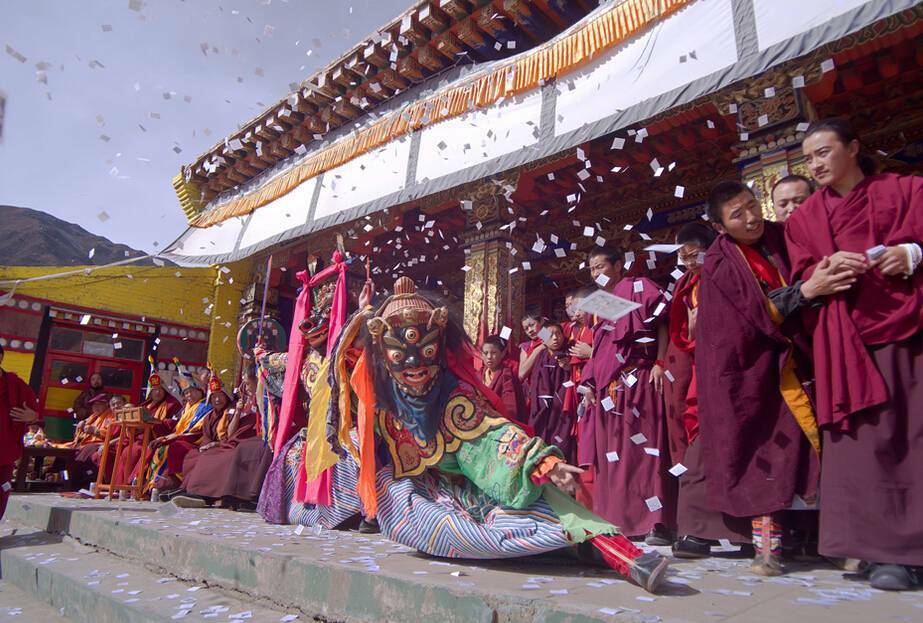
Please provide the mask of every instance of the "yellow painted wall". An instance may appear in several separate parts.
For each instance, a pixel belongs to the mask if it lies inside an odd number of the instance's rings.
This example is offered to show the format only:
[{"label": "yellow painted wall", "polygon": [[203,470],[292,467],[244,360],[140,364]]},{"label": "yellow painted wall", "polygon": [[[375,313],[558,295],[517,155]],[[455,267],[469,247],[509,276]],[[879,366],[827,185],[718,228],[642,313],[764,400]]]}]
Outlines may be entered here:
[{"label": "yellow painted wall", "polygon": [[253,262],[249,259],[225,265],[229,272],[218,272],[215,284],[210,335],[208,355],[209,361],[227,384],[235,381],[238,373],[239,355],[236,344],[241,294],[251,279]]},{"label": "yellow painted wall", "polygon": [[29,383],[34,357],[34,353],[17,352],[6,350],[3,359],[2,366],[5,371],[12,372],[25,382]]},{"label": "yellow painted wall", "polygon": [[[58,302],[119,313],[202,327],[208,326],[212,321],[205,313],[206,303],[201,302],[206,298],[212,299],[214,294],[216,267],[198,268],[137,266],[127,265],[93,270],[89,275],[82,273],[72,276],[20,284],[16,289],[17,293]],[[0,267],[0,281],[25,278],[65,272],[76,267]],[[10,286],[0,286],[5,291]]]},{"label": "yellow painted wall", "polygon": [[[16,293],[68,304],[143,317],[149,320],[159,320],[210,328],[208,358],[217,371],[226,370],[221,376],[229,384],[236,379],[239,356],[236,346],[241,295],[252,277],[252,260],[247,259],[217,267],[198,268],[122,266],[95,270],[91,273],[20,284],[16,289]],[[20,279],[69,271],[74,267],[0,267],[0,280]],[[27,381],[31,372],[33,355],[7,351],[4,367],[14,371]],[[0,286],[0,290],[8,290],[9,286]]]}]

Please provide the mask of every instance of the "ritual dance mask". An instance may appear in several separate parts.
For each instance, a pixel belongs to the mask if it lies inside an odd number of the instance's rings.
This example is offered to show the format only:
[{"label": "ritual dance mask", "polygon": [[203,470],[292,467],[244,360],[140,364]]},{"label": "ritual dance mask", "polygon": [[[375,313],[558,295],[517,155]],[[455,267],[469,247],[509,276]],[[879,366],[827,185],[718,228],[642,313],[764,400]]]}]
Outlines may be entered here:
[{"label": "ritual dance mask", "polygon": [[320,287],[308,318],[302,320],[299,324],[299,329],[308,345],[313,348],[318,348],[326,342],[328,336],[330,317],[335,288],[335,283],[329,282]]},{"label": "ritual dance mask", "polygon": [[408,277],[402,277],[395,282],[394,292],[367,323],[368,330],[377,351],[376,356],[382,357],[386,368],[399,390],[410,396],[419,397],[427,395],[437,382],[445,365],[445,330],[448,319],[448,310],[444,307],[435,308],[429,301],[417,294],[415,284]]}]

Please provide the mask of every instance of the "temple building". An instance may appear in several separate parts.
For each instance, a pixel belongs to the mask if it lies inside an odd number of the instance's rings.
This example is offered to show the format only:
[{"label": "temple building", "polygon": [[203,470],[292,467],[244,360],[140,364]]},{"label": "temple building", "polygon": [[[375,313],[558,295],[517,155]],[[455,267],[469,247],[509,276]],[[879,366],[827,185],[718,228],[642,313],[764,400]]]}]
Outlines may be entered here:
[{"label": "temple building", "polygon": [[[632,269],[669,281],[677,260],[643,250],[653,242],[670,242],[677,226],[701,218],[708,190],[720,180],[741,179],[751,184],[771,218],[769,188],[781,175],[805,171],[799,143],[810,120],[839,115],[850,117],[882,171],[917,171],[923,142],[923,6],[913,0],[627,0],[598,3],[587,0],[425,0],[413,7],[306,80],[294,91],[183,168],[173,183],[190,227],[166,252],[182,262],[226,265],[245,284],[237,322],[258,316],[267,274],[269,313],[288,328],[298,282],[293,275],[313,258],[329,259],[339,236],[349,254],[370,256],[378,289],[389,287],[397,275],[407,275],[441,291],[463,311],[466,330],[474,339],[508,326],[516,333],[523,308],[533,306],[549,314],[561,311],[564,290],[591,281],[582,261],[592,244],[616,244],[631,252]],[[358,262],[351,269],[357,289],[365,275]]]}]

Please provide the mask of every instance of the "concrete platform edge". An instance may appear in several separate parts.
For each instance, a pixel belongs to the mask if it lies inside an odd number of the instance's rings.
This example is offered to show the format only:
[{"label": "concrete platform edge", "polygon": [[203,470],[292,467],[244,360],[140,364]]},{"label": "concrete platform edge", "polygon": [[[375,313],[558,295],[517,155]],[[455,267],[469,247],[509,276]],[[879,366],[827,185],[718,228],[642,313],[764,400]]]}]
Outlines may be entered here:
[{"label": "concrete platform edge", "polygon": [[386,621],[411,622],[482,623],[590,623],[604,621],[635,621],[632,615],[594,616],[558,608],[546,601],[500,596],[478,591],[455,591],[444,587],[311,561],[284,554],[255,552],[229,543],[225,544],[184,535],[172,539],[142,525],[131,525],[112,518],[112,513],[63,508],[29,496],[11,496],[7,512],[9,519],[55,534],[62,534],[125,559],[153,566],[180,578],[263,599],[281,606],[292,607],[332,620],[355,622]]}]

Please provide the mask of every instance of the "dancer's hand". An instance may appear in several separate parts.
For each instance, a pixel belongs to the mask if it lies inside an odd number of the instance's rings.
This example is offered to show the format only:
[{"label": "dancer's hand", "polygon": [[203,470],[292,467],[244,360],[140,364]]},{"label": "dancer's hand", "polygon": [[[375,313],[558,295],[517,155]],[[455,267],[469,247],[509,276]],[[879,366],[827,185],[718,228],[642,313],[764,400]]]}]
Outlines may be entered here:
[{"label": "dancer's hand", "polygon": [[371,304],[372,299],[374,295],[374,284],[370,279],[365,281],[365,283],[359,295],[359,308],[363,309]]},{"label": "dancer's hand", "polygon": [[585,471],[583,469],[564,463],[556,463],[548,473],[548,476],[552,483],[565,492],[571,495],[575,495],[578,487],[578,481],[577,477]]}]

